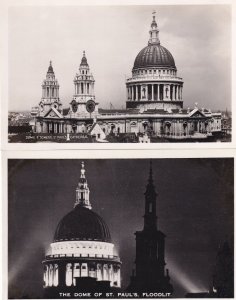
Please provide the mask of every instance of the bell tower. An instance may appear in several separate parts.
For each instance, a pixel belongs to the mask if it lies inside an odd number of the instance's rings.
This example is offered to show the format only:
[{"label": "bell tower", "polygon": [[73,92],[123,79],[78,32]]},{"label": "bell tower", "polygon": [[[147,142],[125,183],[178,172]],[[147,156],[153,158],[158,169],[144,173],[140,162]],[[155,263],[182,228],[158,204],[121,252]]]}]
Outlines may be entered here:
[{"label": "bell tower", "polygon": [[57,80],[55,77],[54,71],[52,66],[52,62],[50,60],[50,62],[46,76],[46,79],[43,81],[42,86],[42,96],[41,100],[39,104],[39,114],[40,116],[44,116],[46,112],[50,110],[52,107],[60,111],[62,106],[59,96],[59,85]]},{"label": "bell tower", "polygon": [[135,269],[131,277],[130,285],[127,290],[135,292],[166,292],[173,293],[173,288],[170,282],[170,278],[167,269],[165,273],[165,234],[158,230],[157,227],[156,200],[157,193],[156,193],[152,175],[152,165],[150,162],[150,167],[148,183],[146,187],[145,196],[145,204],[144,223],[143,230],[135,232],[136,240],[136,250]]},{"label": "bell tower", "polygon": [[90,70],[85,53],[83,50],[83,57],[82,57],[78,73],[76,73],[74,80],[74,94],[73,99],[70,104],[70,109],[69,114],[73,117],[83,117],[87,118],[91,117],[92,118],[96,116],[98,112],[98,103],[95,102],[94,86],[95,82],[93,75]]}]

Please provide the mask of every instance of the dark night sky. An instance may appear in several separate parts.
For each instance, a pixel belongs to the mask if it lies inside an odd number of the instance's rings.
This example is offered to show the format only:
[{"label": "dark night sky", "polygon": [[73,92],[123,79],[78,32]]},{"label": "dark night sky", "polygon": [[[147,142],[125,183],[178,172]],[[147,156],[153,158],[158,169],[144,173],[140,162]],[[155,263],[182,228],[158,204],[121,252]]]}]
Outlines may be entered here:
[{"label": "dark night sky", "polygon": [[[170,271],[171,281],[175,289],[175,297],[183,297],[186,292],[208,291],[212,270],[219,243],[227,239],[233,244],[233,159],[221,159],[153,159],[153,176],[158,195],[157,202],[158,228],[167,235],[166,242],[166,262]],[[81,160],[9,160],[9,297],[19,297],[26,295],[34,298],[42,296],[42,270],[41,263],[44,253],[48,248],[57,225],[61,218],[72,209],[75,201],[75,191],[80,174],[80,168]],[[107,160],[91,160],[85,160],[86,174],[90,189],[90,198],[93,209],[105,219],[110,229],[111,234],[122,261],[122,278],[123,286],[127,285],[132,269],[135,253],[135,242],[134,231],[142,229],[144,208],[144,193],[147,181],[149,169],[149,160],[141,159]]]}]

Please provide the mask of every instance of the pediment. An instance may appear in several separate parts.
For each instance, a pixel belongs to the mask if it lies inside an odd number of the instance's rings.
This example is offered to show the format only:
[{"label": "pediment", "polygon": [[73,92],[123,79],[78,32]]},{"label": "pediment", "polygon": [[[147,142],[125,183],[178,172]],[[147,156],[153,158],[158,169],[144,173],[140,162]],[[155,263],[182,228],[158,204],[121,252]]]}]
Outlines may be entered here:
[{"label": "pediment", "polygon": [[197,109],[195,109],[190,113],[190,117],[197,118],[203,118],[204,117],[205,118],[206,117],[204,113],[201,111]]},{"label": "pediment", "polygon": [[60,112],[55,109],[56,108],[52,108],[43,116],[46,118],[63,118],[63,117]]}]

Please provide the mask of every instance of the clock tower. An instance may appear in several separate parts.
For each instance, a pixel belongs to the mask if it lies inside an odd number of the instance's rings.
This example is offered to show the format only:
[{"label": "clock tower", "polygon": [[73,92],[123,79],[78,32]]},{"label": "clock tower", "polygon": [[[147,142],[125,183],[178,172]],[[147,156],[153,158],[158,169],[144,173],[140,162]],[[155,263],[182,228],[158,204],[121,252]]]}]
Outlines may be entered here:
[{"label": "clock tower", "polygon": [[95,81],[93,75],[90,70],[84,50],[83,55],[79,68],[79,72],[75,74],[74,83],[75,89],[73,98],[70,105],[69,115],[73,118],[81,117],[88,118],[95,118],[98,113],[98,103],[95,102],[94,85]]}]

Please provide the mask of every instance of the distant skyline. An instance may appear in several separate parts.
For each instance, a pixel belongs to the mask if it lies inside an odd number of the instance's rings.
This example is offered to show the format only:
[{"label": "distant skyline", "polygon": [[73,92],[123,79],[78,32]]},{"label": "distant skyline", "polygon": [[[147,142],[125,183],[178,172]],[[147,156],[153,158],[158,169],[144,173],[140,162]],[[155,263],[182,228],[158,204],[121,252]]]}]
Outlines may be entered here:
[{"label": "distant skyline", "polygon": [[131,5],[127,6],[17,6],[9,8],[9,111],[30,110],[32,106],[37,106],[41,98],[41,85],[46,76],[47,70],[51,59],[55,73],[60,85],[60,97],[64,108],[68,107],[74,92],[73,79],[79,67],[83,52],[85,50],[89,65],[95,79],[95,95],[100,108],[108,108],[111,102],[115,108],[125,108],[126,100],[126,93],[125,78],[130,76],[135,58],[141,49],[148,45],[149,31],[153,9],[157,12],[156,17],[160,32],[160,43],[172,53],[178,70],[178,76],[183,77],[184,83],[183,93],[184,107],[193,107],[197,101],[199,108],[209,108],[213,111],[231,109],[231,5]]}]

